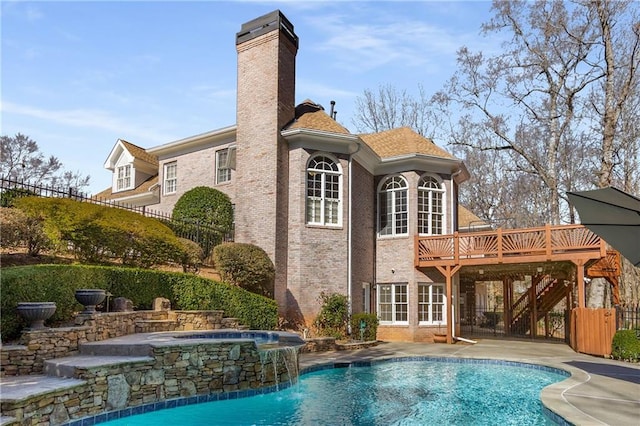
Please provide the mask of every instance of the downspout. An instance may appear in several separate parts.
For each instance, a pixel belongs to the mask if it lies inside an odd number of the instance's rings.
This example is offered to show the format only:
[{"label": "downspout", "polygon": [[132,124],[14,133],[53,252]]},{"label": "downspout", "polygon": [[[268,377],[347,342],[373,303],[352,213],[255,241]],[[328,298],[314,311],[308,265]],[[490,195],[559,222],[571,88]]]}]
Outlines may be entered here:
[{"label": "downspout", "polygon": [[348,259],[347,278],[348,314],[349,319],[348,324],[348,332],[350,336],[352,332],[350,320],[353,312],[352,299],[353,295],[352,294],[352,228],[353,224],[352,211],[352,203],[353,199],[352,194],[352,161],[353,155],[357,153],[361,148],[360,143],[356,143],[358,148],[353,152],[349,154],[348,171],[348,190],[349,194],[348,217],[349,221],[348,230]]},{"label": "downspout", "polygon": [[[456,340],[457,338],[455,334],[455,324],[456,322],[455,317],[456,312],[454,309],[455,307],[454,300],[449,301],[450,307],[452,311],[452,315],[451,334],[453,339]],[[451,191],[450,189],[451,197],[451,203],[454,199],[454,178],[459,175],[462,171],[462,169],[458,169],[458,170],[451,174]],[[457,228],[458,224],[457,219],[454,223],[455,211],[454,213],[454,207],[452,207],[450,216],[451,218],[451,224],[452,232],[455,232],[454,225]],[[457,210],[458,203],[457,198],[456,201],[455,207]],[[452,299],[454,299],[454,295],[452,291]],[[453,277],[451,277],[452,281],[452,287],[453,285]],[[458,283],[458,293],[459,291],[459,281]]]}]

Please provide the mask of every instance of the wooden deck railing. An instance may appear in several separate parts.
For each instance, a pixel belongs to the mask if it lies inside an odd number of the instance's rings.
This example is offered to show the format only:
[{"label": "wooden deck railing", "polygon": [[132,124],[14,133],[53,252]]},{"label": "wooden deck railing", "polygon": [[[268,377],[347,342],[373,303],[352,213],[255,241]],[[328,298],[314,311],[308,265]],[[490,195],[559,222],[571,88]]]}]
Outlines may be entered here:
[{"label": "wooden deck railing", "polygon": [[415,246],[415,267],[422,267],[452,265],[478,265],[502,263],[510,263],[597,259],[606,256],[606,243],[582,225],[566,225],[552,226],[548,225],[544,227],[507,230],[499,229],[495,231],[466,233],[458,233],[447,235],[423,237],[417,236]]}]

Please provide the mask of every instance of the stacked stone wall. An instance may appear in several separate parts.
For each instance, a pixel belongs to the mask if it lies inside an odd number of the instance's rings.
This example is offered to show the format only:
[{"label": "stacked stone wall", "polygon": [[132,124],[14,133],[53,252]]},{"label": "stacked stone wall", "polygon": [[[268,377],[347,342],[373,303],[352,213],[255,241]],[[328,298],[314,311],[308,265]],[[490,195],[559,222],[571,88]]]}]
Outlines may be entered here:
[{"label": "stacked stone wall", "polygon": [[223,311],[134,311],[125,312],[102,313],[91,315],[78,315],[75,320],[76,327],[52,328],[23,332],[18,345],[3,345],[0,349],[0,377],[20,375],[41,374],[45,360],[76,355],[79,351],[79,344],[104,340],[131,334],[162,331],[175,331],[208,330],[224,328],[239,328],[238,320],[223,318]]},{"label": "stacked stone wall", "polygon": [[48,424],[57,425],[89,416],[102,415],[107,419],[110,413],[131,408],[131,414],[143,413],[142,406],[164,401],[170,407],[169,401],[187,397],[254,389],[267,388],[297,380],[298,370],[296,350],[278,349],[278,356],[269,356],[277,350],[259,352],[253,341],[235,343],[221,342],[201,343],[190,345],[155,347],[151,357],[140,361],[86,368],[76,368],[74,378],[85,381],[73,387],[18,401],[4,401],[1,408],[3,415],[13,417],[22,425]]}]

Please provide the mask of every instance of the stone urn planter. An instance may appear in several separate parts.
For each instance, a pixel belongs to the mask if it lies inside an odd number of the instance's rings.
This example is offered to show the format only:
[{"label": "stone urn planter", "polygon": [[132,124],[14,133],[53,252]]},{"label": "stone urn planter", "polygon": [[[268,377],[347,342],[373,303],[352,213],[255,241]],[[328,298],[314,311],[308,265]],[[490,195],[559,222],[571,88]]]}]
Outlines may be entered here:
[{"label": "stone urn planter", "polygon": [[102,289],[77,289],[75,292],[75,297],[78,302],[84,306],[84,310],[80,314],[96,314],[96,305],[102,303],[106,297],[106,291]]},{"label": "stone urn planter", "polygon": [[56,304],[53,302],[19,302],[17,308],[18,314],[31,324],[27,327],[31,330],[38,330],[45,329],[44,322],[54,314],[56,310]]}]

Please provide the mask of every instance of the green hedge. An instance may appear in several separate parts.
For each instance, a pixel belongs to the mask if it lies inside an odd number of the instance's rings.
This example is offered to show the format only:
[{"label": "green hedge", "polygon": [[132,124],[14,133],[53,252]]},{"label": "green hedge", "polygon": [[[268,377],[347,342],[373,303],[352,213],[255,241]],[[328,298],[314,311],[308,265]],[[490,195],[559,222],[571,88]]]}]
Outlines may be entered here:
[{"label": "green hedge", "polygon": [[241,323],[253,329],[274,329],[277,323],[277,306],[275,301],[226,284],[187,274],[132,268],[78,265],[39,265],[19,267],[2,268],[0,284],[0,312],[2,340],[7,341],[18,337],[23,327],[27,325],[16,313],[17,302],[55,302],[57,307],[55,314],[48,323],[66,323],[72,320],[74,313],[83,308],[75,299],[75,290],[83,288],[100,288],[109,292],[115,297],[124,297],[132,300],[136,309],[150,309],[154,298],[164,297],[170,300],[174,309],[189,310],[225,310],[225,316],[238,318]]},{"label": "green hedge", "polygon": [[640,338],[639,336],[640,330],[618,330],[614,336],[612,343],[612,357],[620,360],[637,362],[640,361]]}]

